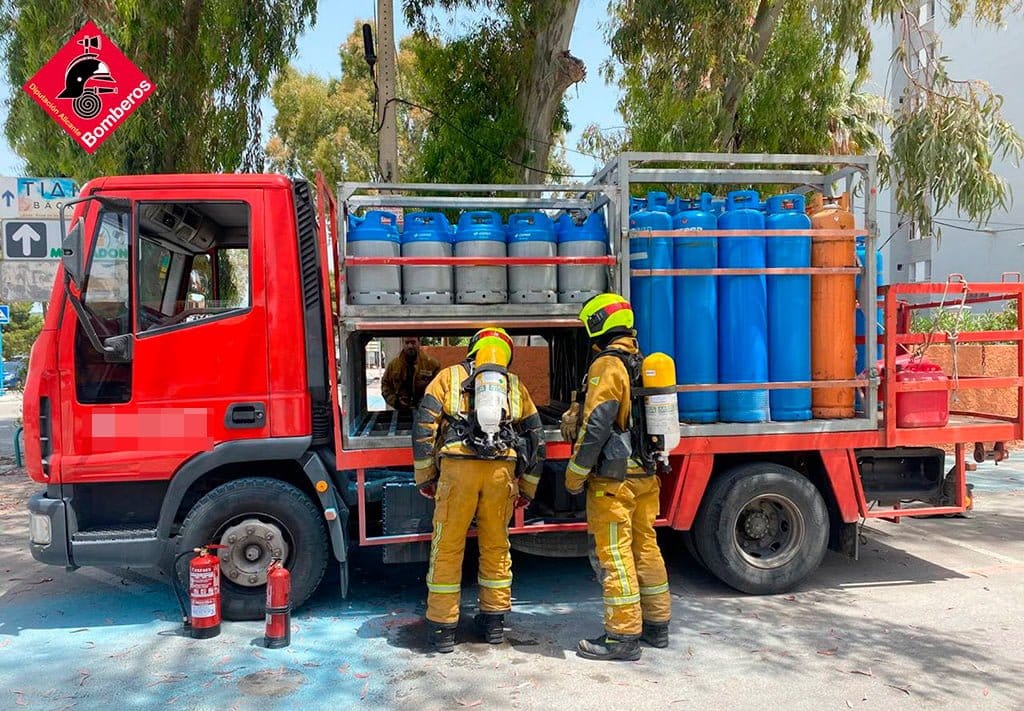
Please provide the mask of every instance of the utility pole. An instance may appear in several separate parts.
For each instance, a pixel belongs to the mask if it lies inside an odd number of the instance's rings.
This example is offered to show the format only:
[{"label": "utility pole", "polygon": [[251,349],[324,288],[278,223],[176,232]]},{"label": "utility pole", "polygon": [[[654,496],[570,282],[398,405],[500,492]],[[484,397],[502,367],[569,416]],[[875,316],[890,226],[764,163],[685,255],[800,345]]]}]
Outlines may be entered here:
[{"label": "utility pole", "polygon": [[380,128],[378,136],[378,168],[383,182],[395,182],[399,181],[397,152],[396,89],[397,68],[394,35],[394,23],[393,0],[377,0],[378,28],[378,60],[377,83],[378,90],[377,121]]}]

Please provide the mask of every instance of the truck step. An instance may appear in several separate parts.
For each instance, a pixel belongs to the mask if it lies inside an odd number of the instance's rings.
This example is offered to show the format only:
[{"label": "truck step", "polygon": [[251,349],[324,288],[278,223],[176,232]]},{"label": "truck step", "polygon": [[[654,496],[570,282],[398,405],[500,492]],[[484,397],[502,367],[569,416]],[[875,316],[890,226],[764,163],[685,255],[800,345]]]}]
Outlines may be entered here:
[{"label": "truck step", "polygon": [[142,528],[135,525],[125,525],[121,526],[112,526],[100,529],[81,530],[72,535],[72,540],[76,542],[92,541],[96,542],[107,541],[121,541],[145,539],[156,539],[157,532],[155,528]]}]

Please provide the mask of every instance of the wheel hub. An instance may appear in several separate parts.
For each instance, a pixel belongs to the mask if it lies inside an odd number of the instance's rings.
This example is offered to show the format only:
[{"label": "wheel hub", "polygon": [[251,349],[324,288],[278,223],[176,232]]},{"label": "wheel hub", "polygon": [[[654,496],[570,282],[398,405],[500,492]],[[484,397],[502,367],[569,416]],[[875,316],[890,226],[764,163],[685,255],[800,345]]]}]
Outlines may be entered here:
[{"label": "wheel hub", "polygon": [[754,497],[744,505],[735,523],[734,545],[740,556],[751,566],[762,569],[775,569],[788,564],[798,553],[803,545],[806,531],[803,514],[793,501],[780,493],[766,493]]},{"label": "wheel hub", "polygon": [[226,547],[219,551],[222,573],[231,581],[244,587],[256,587],[266,583],[268,568],[273,558],[286,559],[290,550],[278,525],[255,519],[247,519],[226,529],[219,542]]},{"label": "wheel hub", "polygon": [[760,539],[765,537],[769,530],[769,517],[762,511],[756,511],[747,516],[744,523],[744,531],[749,538],[754,539]]}]

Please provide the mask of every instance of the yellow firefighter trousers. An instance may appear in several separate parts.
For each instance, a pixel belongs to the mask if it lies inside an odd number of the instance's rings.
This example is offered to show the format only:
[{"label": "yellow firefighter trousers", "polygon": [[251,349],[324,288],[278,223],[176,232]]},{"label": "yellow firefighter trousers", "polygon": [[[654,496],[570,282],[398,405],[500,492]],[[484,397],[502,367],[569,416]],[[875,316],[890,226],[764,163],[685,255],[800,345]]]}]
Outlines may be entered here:
[{"label": "yellow firefighter trousers", "polygon": [[595,539],[596,551],[603,572],[604,622],[606,631],[617,636],[634,637],[641,635],[643,621],[658,623],[669,622],[671,615],[671,603],[666,569],[657,541],[653,524],[658,514],[660,485],[658,477],[650,476],[619,481],[592,477],[587,484],[587,509],[588,527]]},{"label": "yellow firefighter trousers", "polygon": [[482,612],[500,613],[510,610],[512,577],[508,527],[517,490],[513,461],[464,459],[445,457],[441,459],[440,476],[436,490],[432,541],[427,579],[428,595],[426,617],[431,622],[447,625],[458,623],[462,566],[467,532],[475,515],[480,550],[478,580],[479,590],[479,607]]}]

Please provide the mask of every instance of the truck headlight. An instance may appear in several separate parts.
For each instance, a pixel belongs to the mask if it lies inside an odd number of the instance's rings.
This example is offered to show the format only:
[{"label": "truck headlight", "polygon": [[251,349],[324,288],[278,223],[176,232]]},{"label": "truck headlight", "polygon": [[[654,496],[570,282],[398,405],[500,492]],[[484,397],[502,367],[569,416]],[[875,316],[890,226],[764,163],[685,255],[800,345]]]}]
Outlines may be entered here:
[{"label": "truck headlight", "polygon": [[39,545],[49,545],[52,540],[51,520],[46,516],[32,513],[30,516],[30,542]]}]

